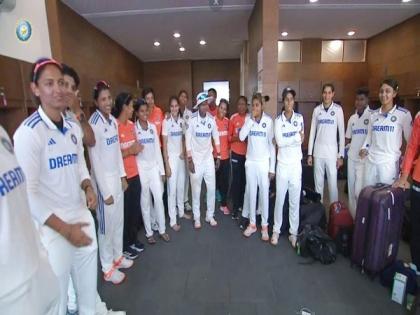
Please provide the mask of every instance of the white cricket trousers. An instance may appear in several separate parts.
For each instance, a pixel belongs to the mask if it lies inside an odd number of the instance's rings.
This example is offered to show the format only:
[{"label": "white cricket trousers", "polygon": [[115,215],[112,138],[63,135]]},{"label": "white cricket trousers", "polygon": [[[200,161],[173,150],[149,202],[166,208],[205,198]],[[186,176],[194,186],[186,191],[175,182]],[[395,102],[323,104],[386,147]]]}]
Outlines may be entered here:
[{"label": "white cricket trousers", "polygon": [[184,215],[184,202],[185,168],[185,161],[179,157],[179,155],[174,156],[169,156],[169,165],[171,169],[171,176],[167,180],[168,211],[170,220],[170,226],[176,225],[177,221],[176,217],[177,215],[177,208],[178,210],[178,216],[181,217]]},{"label": "white cricket trousers", "polygon": [[314,165],[314,171],[315,189],[321,196],[321,202],[323,202],[324,182],[325,173],[327,174],[328,188],[330,200],[330,204],[334,202],[338,201],[337,173],[337,169],[336,165],[337,161],[337,158],[325,159],[327,158],[321,158],[313,157]]},{"label": "white cricket trousers", "polygon": [[370,185],[374,185],[378,183],[388,184],[391,185],[396,180],[399,173],[399,161],[393,161],[386,163],[379,164],[375,164],[370,161],[366,159],[364,175],[364,183],[363,188]]},{"label": "white cricket trousers", "polygon": [[94,221],[89,210],[85,209],[74,212],[78,214],[73,216],[71,220],[66,220],[67,223],[87,223],[90,225],[83,228],[84,232],[92,239],[92,243],[84,247],[76,247],[71,244],[63,237],[45,225],[40,228],[41,240],[48,253],[48,259],[53,270],[58,279],[60,290],[60,300],[59,315],[65,315],[67,310],[67,305],[69,281],[71,275],[76,293],[78,306],[78,311],[80,315],[95,315],[95,310],[97,287],[97,251],[98,247],[96,239],[96,234]]},{"label": "white cricket trousers", "polygon": [[[158,225],[158,229],[160,234],[164,234],[166,230],[165,223],[165,218],[163,200],[163,183],[157,166],[153,166],[152,168],[146,169],[142,169],[140,177],[141,187],[141,208],[143,219],[146,235],[147,238],[153,236],[153,231],[151,227],[151,211],[153,211],[157,221]],[[152,208],[151,201],[151,196],[153,196],[154,206]]]},{"label": "white cricket trousers", "polygon": [[349,209],[351,214],[354,219],[356,214],[357,203],[358,197],[363,186],[364,176],[365,162],[349,159],[348,160],[347,169],[348,191],[349,205]]},{"label": "white cricket trousers", "polygon": [[258,204],[262,206],[261,213],[261,226],[268,226],[268,219],[269,197],[269,160],[263,161],[256,161],[246,160],[245,164],[246,180],[248,188],[245,198],[248,198],[249,215],[250,223],[252,224],[256,224],[256,208],[257,190],[259,187],[259,199],[261,199],[261,203]]},{"label": "white cricket trousers", "polygon": [[29,279],[14,290],[5,296],[0,298],[0,314],[22,314],[45,315],[55,315],[59,314],[60,302],[60,295],[59,284],[57,278],[53,272],[48,260],[47,253],[41,249],[39,265],[37,269]]},{"label": "white cricket trousers", "polygon": [[210,219],[214,217],[215,201],[215,187],[216,183],[215,176],[215,166],[214,161],[212,155],[206,160],[199,162],[201,163],[194,162],[195,173],[190,173],[191,186],[192,194],[192,206],[193,210],[194,220],[200,220],[200,199],[202,183],[203,179],[204,179],[206,186],[207,193],[206,194],[207,202],[207,206],[206,219]]},{"label": "white cricket trousers", "polygon": [[188,168],[188,163],[186,159],[184,159],[185,176],[184,187],[184,204],[188,202],[189,200],[189,194],[190,180],[190,176]]},{"label": "white cricket trousers", "polygon": [[274,224],[273,231],[279,234],[283,221],[283,209],[286,193],[289,192],[289,222],[290,226],[289,233],[296,236],[298,234],[299,222],[299,214],[302,178],[302,166],[300,160],[293,164],[282,164],[278,162],[276,170],[276,197],[274,215]]},{"label": "white cricket trousers", "polygon": [[[249,188],[247,182],[245,186],[244,197],[242,215],[242,217],[249,219],[250,210],[249,209],[249,194],[248,190]],[[257,209],[256,213],[257,215],[261,215],[261,212],[263,208],[263,204],[262,203],[263,199],[261,193],[261,191],[259,191],[258,196],[258,204],[256,209]]]},{"label": "white cricket trousers", "polygon": [[[78,309],[77,306],[77,298],[72,279],[70,278],[68,292],[68,296],[67,309],[75,314]],[[95,311],[95,315],[107,315],[108,311],[104,302],[102,302],[101,297],[100,297],[98,292],[96,292],[96,300]]]},{"label": "white cricket trousers", "polygon": [[107,273],[113,268],[114,262],[121,258],[123,250],[123,237],[124,215],[124,198],[120,176],[106,177],[107,183],[112,195],[114,202],[112,205],[106,205],[102,195],[98,190],[98,204],[97,208],[98,228],[98,239],[100,259],[103,273]]}]

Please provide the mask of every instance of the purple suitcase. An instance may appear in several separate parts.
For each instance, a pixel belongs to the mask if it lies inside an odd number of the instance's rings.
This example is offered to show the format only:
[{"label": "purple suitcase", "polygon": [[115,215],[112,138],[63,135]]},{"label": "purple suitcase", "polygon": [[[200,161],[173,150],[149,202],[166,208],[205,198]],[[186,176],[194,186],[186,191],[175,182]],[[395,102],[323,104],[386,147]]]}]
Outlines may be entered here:
[{"label": "purple suitcase", "polygon": [[379,184],[375,186],[369,186],[363,189],[359,196],[353,238],[353,246],[351,259],[353,264],[361,266],[362,270],[374,276],[395,260],[398,250],[404,211],[404,202],[407,196],[405,192],[398,188],[393,188],[390,186]]}]

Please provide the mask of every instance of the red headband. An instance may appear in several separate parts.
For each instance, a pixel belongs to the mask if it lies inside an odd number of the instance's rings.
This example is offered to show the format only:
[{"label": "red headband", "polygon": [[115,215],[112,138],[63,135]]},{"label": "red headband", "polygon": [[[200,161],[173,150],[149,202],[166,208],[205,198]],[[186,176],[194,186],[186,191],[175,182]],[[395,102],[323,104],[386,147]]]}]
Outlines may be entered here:
[{"label": "red headband", "polygon": [[61,69],[62,69],[62,65],[58,62],[53,59],[47,59],[45,60],[35,64],[32,80],[34,82],[35,82],[36,76],[40,68],[46,65],[51,64],[55,65]]}]

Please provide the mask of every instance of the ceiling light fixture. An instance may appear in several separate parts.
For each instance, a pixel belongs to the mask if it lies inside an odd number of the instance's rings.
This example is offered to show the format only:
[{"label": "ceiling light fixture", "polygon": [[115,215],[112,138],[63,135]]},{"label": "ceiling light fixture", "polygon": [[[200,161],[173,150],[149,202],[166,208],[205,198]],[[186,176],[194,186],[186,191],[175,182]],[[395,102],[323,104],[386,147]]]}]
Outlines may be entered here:
[{"label": "ceiling light fixture", "polygon": [[350,31],[346,34],[349,36],[354,36],[356,32],[354,31]]},{"label": "ceiling light fixture", "polygon": [[318,2],[318,0],[309,0],[310,3],[314,3]]},{"label": "ceiling light fixture", "polygon": [[156,47],[160,46],[160,42],[156,41],[154,43],[155,48]]},{"label": "ceiling light fixture", "polygon": [[285,31],[281,33],[281,36],[285,37],[288,36],[288,32]]},{"label": "ceiling light fixture", "polygon": [[403,3],[407,3],[412,1],[411,0],[402,0]]},{"label": "ceiling light fixture", "polygon": [[200,42],[200,45],[206,45],[206,41],[204,40],[200,40],[199,44]]},{"label": "ceiling light fixture", "polygon": [[177,32],[176,32],[172,35],[176,38],[180,38],[181,36],[181,34]]},{"label": "ceiling light fixture", "polygon": [[186,49],[185,48],[181,46],[179,49],[180,52],[184,52]]}]

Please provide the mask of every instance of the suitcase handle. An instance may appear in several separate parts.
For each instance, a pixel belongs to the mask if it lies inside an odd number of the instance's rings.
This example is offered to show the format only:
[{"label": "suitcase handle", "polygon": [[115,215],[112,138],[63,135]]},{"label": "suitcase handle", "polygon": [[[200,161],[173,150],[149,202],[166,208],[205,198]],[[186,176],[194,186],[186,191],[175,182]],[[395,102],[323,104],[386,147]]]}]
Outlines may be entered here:
[{"label": "suitcase handle", "polygon": [[383,187],[388,186],[387,184],[381,183],[376,183],[373,187],[376,189]]}]

